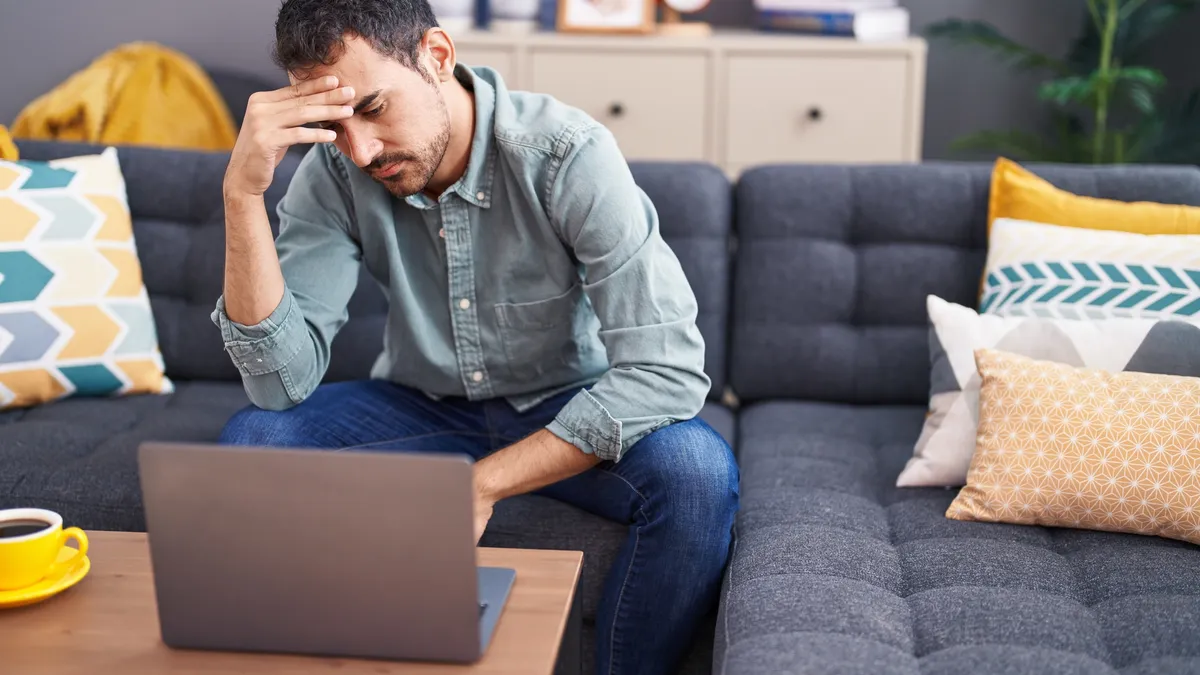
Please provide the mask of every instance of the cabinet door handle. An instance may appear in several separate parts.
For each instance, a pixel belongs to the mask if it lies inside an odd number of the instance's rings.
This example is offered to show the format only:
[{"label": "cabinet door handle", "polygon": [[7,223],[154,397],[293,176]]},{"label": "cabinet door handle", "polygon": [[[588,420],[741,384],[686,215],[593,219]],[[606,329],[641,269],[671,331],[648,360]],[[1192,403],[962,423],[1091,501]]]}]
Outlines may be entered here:
[{"label": "cabinet door handle", "polygon": [[611,117],[621,117],[624,113],[624,106],[619,102],[613,102],[609,107],[608,112]]},{"label": "cabinet door handle", "polygon": [[808,118],[813,121],[820,121],[824,116],[823,110],[817,106],[813,106],[808,110],[807,115]]}]

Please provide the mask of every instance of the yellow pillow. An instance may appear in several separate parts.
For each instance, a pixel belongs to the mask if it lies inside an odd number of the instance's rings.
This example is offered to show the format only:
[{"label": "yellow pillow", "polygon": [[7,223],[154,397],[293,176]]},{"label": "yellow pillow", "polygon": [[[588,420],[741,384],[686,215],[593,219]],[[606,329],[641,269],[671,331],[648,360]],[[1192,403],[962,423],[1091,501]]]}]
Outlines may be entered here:
[{"label": "yellow pillow", "polygon": [[1002,218],[1098,230],[1112,230],[1146,234],[1200,234],[1200,207],[1149,202],[1130,202],[1081,196],[1060,189],[1011,160],[1001,158],[995,163],[992,175],[989,204],[988,229],[998,219]]},{"label": "yellow pillow", "polygon": [[984,348],[974,353],[981,380],[977,445],[969,467],[966,483],[945,514],[954,520],[1012,523],[1155,535],[1200,544],[1200,378],[1081,368]]}]

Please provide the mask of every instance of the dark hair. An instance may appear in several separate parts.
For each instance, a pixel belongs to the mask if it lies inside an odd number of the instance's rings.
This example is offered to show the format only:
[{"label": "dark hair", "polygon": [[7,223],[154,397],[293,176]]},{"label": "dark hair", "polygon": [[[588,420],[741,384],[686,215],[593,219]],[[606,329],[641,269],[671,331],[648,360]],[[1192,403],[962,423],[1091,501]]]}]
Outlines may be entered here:
[{"label": "dark hair", "polygon": [[369,43],[379,53],[396,59],[408,67],[417,70],[417,53],[420,42],[427,30],[439,24],[427,0],[284,0],[276,20],[276,42],[271,56],[278,66],[289,72],[333,63],[341,54],[347,34],[356,35]]}]

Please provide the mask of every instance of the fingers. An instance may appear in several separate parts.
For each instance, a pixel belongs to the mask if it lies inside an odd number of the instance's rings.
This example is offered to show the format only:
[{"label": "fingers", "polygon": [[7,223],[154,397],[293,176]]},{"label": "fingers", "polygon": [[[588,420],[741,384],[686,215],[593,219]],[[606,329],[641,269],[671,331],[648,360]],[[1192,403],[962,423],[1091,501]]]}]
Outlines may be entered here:
[{"label": "fingers", "polygon": [[292,85],[271,91],[257,92],[250,97],[251,103],[271,103],[293,99],[329,91],[338,86],[338,79],[332,75],[308,80],[303,80]]},{"label": "fingers", "polygon": [[287,102],[296,105],[340,105],[350,103],[353,99],[355,93],[352,87],[347,86],[311,94],[300,98],[293,99]]},{"label": "fingers", "polygon": [[353,115],[353,110],[350,106],[327,105],[308,105],[288,108],[279,112],[275,118],[275,124],[284,127],[298,126],[317,122],[332,121],[349,118]]},{"label": "fingers", "polygon": [[289,109],[306,106],[337,105],[344,105],[352,102],[354,95],[354,90],[350,87],[342,87],[295,98],[289,98],[263,104],[263,108],[269,110],[273,114]]},{"label": "fingers", "polygon": [[353,117],[353,109],[348,105],[355,93],[351,87],[337,88],[337,77],[329,76],[299,82],[283,89],[256,93],[251,97],[242,131],[249,141],[260,148],[281,148],[300,143],[334,142],[338,136],[334,130],[311,127],[314,123],[329,122]]},{"label": "fingers", "polygon": [[333,142],[337,137],[336,132],[332,130],[303,127],[295,127],[280,130],[275,133],[272,145],[280,148],[298,144],[307,144]]}]

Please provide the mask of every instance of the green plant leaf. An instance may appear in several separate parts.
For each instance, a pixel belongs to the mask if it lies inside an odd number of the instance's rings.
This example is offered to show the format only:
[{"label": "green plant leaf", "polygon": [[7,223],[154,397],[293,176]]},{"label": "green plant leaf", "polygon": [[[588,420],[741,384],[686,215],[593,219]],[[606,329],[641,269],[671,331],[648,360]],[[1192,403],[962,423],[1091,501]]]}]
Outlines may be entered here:
[{"label": "green plant leaf", "polygon": [[1118,81],[1127,81],[1133,83],[1137,83],[1152,89],[1160,88],[1166,85],[1167,81],[1162,72],[1156,69],[1145,67],[1126,67],[1112,71],[1112,77]]},{"label": "green plant leaf", "polygon": [[[1166,29],[1186,14],[1200,8],[1200,0],[1151,0],[1127,15],[1120,23],[1114,41],[1113,54],[1115,63],[1136,63],[1142,56],[1143,50],[1152,45],[1154,40]],[[1101,51],[1100,31],[1091,16],[1087,13],[1079,36],[1064,61],[1073,72],[1082,73],[1090,72],[1098,67]],[[1129,7],[1129,0],[1123,0],[1123,6]]]},{"label": "green plant leaf", "polygon": [[1127,67],[1111,72],[1115,93],[1128,99],[1134,109],[1144,115],[1152,115],[1156,109],[1156,97],[1166,84],[1166,77],[1159,71],[1154,69],[1141,67]]},{"label": "green plant leaf", "polygon": [[1186,14],[1200,7],[1200,0],[1152,0],[1130,13],[1122,23],[1115,44],[1116,53],[1122,56],[1122,60],[1127,62],[1138,57],[1141,49],[1147,46],[1165,29]]},{"label": "green plant leaf", "polygon": [[1137,161],[1170,164],[1200,164],[1200,87],[1180,96],[1175,97],[1160,107],[1157,115],[1144,120],[1138,127],[1142,142],[1137,149]]},{"label": "green plant leaf", "polygon": [[1077,76],[1071,76],[1044,83],[1039,88],[1038,94],[1040,99],[1064,106],[1074,103],[1087,105],[1096,98],[1099,75],[1094,75],[1089,77]]},{"label": "green plant leaf", "polygon": [[1121,20],[1125,20],[1143,6],[1147,0],[1118,0],[1120,5],[1118,9],[1118,15]]},{"label": "green plant leaf", "polygon": [[1017,70],[1048,70],[1061,74],[1069,73],[1070,69],[1062,61],[1027,47],[1004,35],[993,26],[985,22],[952,18],[928,26],[925,32],[928,37],[943,39],[956,45],[979,47],[991,50]]},{"label": "green plant leaf", "polygon": [[1127,95],[1134,108],[1145,115],[1153,115],[1156,109],[1155,93],[1145,86],[1135,85],[1127,88]]}]

